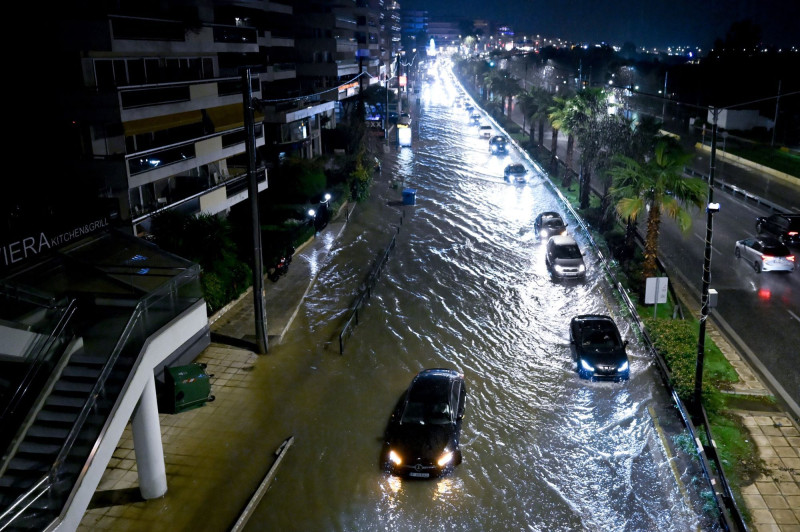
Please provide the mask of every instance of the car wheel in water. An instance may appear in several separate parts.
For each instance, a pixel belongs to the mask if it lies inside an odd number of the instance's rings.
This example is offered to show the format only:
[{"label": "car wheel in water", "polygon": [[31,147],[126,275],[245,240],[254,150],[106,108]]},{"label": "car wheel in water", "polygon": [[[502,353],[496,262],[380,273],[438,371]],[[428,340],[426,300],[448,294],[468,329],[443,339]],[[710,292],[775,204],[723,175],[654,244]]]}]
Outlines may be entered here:
[{"label": "car wheel in water", "polygon": [[762,270],[760,263],[756,261],[755,263],[754,261],[754,268],[755,272],[760,274]]},{"label": "car wheel in water", "polygon": [[734,253],[736,258],[739,259],[740,259],[741,255],[740,249],[738,247],[736,248]]}]

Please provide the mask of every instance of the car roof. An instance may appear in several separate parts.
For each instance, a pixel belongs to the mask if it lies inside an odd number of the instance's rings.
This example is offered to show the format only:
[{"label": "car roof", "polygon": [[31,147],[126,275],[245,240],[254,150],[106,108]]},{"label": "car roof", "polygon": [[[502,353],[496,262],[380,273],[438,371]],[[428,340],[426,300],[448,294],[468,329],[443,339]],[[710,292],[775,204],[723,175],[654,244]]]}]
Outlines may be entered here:
[{"label": "car roof", "polygon": [[417,399],[434,399],[438,397],[447,398],[451,386],[454,381],[463,379],[463,375],[454,370],[441,368],[434,368],[421,371],[414,378],[409,388],[409,399],[413,395]]},{"label": "car roof", "polygon": [[558,235],[550,237],[549,241],[552,241],[554,245],[560,246],[573,245],[577,245],[577,243],[572,236],[568,235]]},{"label": "car roof", "polygon": [[561,219],[561,215],[559,213],[552,211],[546,211],[539,214],[542,220],[549,218],[556,218]]},{"label": "car roof", "polygon": [[612,318],[608,315],[590,314],[586,314],[582,315],[578,315],[572,318],[571,322],[579,325],[582,327],[592,327],[594,326],[598,327],[606,325],[613,325],[616,329],[616,324]]}]

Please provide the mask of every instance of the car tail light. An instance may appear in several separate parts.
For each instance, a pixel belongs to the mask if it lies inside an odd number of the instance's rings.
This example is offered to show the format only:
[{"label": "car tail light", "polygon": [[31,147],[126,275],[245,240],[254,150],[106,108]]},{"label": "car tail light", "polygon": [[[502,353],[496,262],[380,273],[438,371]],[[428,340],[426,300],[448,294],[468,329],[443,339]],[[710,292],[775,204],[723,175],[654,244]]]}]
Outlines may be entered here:
[{"label": "car tail light", "polygon": [[795,257],[792,255],[790,255],[786,257],[786,259],[793,262],[795,261]]},{"label": "car tail light", "polygon": [[768,255],[761,254],[762,261],[772,259],[775,257]]},{"label": "car tail light", "polygon": [[789,233],[788,231],[788,236],[797,236],[799,233],[796,231],[790,231]]}]

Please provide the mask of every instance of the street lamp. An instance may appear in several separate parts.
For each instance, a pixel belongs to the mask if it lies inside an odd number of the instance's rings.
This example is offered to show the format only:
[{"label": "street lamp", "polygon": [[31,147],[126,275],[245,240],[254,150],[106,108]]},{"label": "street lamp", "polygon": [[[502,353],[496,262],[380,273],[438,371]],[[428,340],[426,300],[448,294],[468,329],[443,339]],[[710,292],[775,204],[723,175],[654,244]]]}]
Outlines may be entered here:
[{"label": "street lamp", "polygon": [[706,232],[701,297],[701,311],[700,326],[697,349],[697,355],[694,396],[694,410],[699,414],[702,410],[702,387],[704,356],[705,333],[707,320],[710,309],[709,298],[710,272],[712,247],[713,225],[713,215],[719,211],[720,205],[713,201],[716,153],[717,128],[719,109],[713,107],[712,114],[711,151],[709,177]]}]

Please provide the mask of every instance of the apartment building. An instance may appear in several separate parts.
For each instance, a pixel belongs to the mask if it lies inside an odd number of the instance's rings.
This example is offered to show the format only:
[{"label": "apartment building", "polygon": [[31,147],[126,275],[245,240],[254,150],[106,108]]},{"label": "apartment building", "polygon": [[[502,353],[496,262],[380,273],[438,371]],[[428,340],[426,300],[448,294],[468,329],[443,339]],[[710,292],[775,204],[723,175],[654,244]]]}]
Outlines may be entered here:
[{"label": "apartment building", "polygon": [[259,153],[258,190],[267,189],[267,167],[261,162],[287,152],[310,158],[322,152],[320,128],[336,125],[323,117],[332,114],[332,105],[308,100],[286,102],[286,98],[302,93],[297,77],[293,6],[271,1],[255,3],[218,0],[165,4],[114,3],[75,11],[56,23],[63,40],[59,43],[62,71],[78,72],[73,85],[64,90],[63,104],[71,118],[70,144],[81,152],[70,171],[91,183],[100,197],[106,199],[122,225],[138,236],[147,234],[153,216],[167,208],[189,213],[223,213],[247,197],[242,68],[251,67],[251,94],[259,104],[254,111],[256,146]]}]

